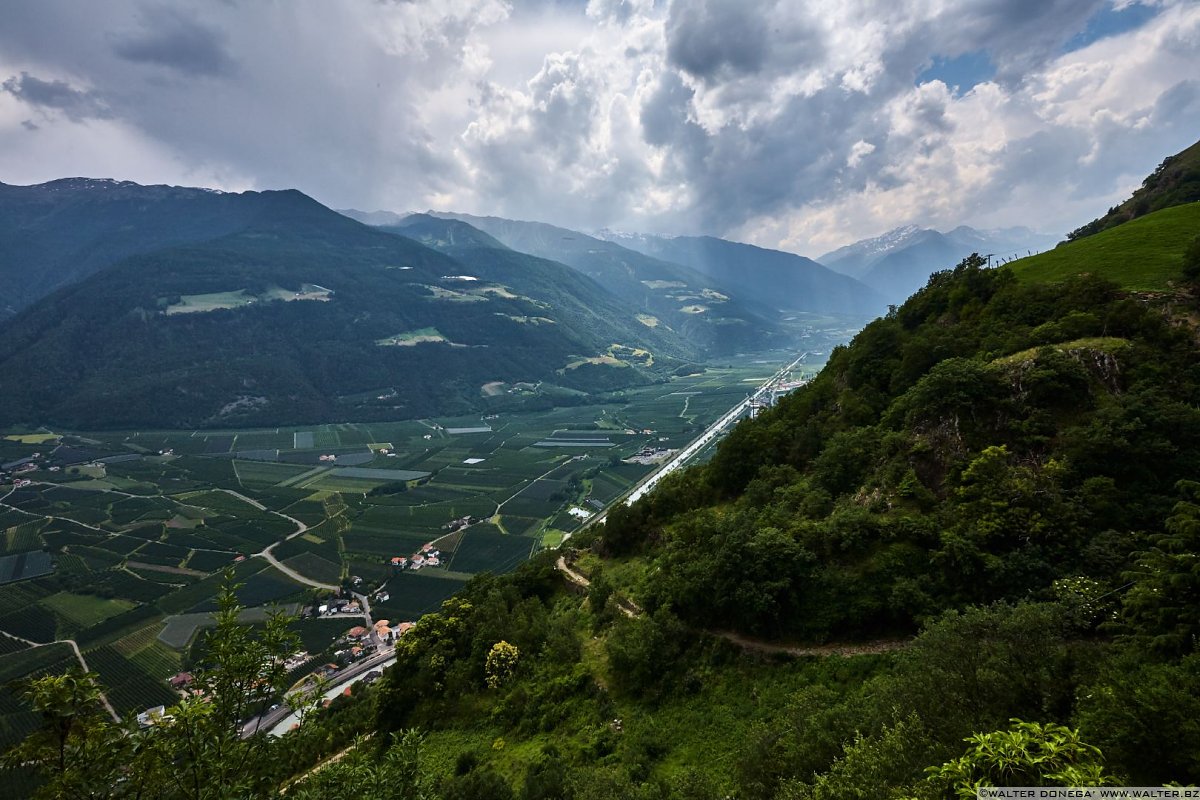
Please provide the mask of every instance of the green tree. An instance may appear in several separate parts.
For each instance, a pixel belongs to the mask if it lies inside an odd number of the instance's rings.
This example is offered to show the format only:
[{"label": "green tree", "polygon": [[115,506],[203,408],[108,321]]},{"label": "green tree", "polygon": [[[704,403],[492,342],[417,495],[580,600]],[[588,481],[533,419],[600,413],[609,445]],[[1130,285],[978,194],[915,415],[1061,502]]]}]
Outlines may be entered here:
[{"label": "green tree", "polygon": [[112,800],[145,796],[161,783],[163,773],[153,741],[132,722],[113,722],[104,710],[96,674],[76,669],[61,675],[49,675],[29,680],[22,688],[21,695],[42,718],[44,725],[3,756],[6,766],[34,768],[43,782],[35,797],[48,799]]},{"label": "green tree", "polygon": [[485,665],[485,680],[488,687],[492,689],[496,689],[508,683],[515,673],[520,655],[518,648],[504,640],[494,644],[487,655]]},{"label": "green tree", "polygon": [[659,608],[651,615],[644,615],[629,619],[623,619],[614,626],[605,644],[610,666],[623,689],[635,695],[652,695],[661,688],[668,675],[675,671],[676,663],[685,646],[687,634],[683,623],[665,608]]},{"label": "green tree", "polygon": [[280,612],[271,614],[261,630],[242,624],[231,571],[220,591],[216,625],[205,637],[205,655],[195,670],[194,693],[170,708],[149,728],[142,731],[132,717],[115,724],[100,710],[100,689],[94,674],[75,672],[36,679],[27,686],[24,696],[42,716],[45,724],[6,756],[8,763],[33,767],[44,780],[38,798],[155,798],[159,800],[220,800],[266,796],[274,790],[273,764],[270,755],[274,739],[264,734],[242,738],[240,724],[265,712],[286,688],[285,658],[299,647],[299,639],[289,628],[291,619]]},{"label": "green tree", "polygon": [[1196,236],[1188,246],[1185,251],[1183,257],[1183,273],[1186,278],[1194,281],[1200,278],[1200,236]]},{"label": "green tree", "polygon": [[1134,570],[1125,577],[1135,583],[1125,595],[1123,615],[1134,636],[1161,653],[1178,655],[1191,651],[1200,639],[1200,482],[1180,481],[1176,487],[1181,499],[1166,522],[1166,532],[1151,537],[1151,548],[1139,554]]},{"label": "green tree", "polygon": [[405,730],[393,736],[392,743],[381,756],[361,738],[357,739],[345,757],[304,779],[288,790],[287,796],[300,800],[323,800],[334,797],[354,798],[354,800],[431,800],[436,797],[429,774],[422,767],[420,755],[424,738],[415,730]]},{"label": "green tree", "polygon": [[776,796],[777,800],[877,800],[894,796],[900,788],[920,776],[922,768],[928,763],[933,748],[923,724],[913,715],[875,736],[856,735],[853,741],[846,745],[843,756],[810,784],[787,781]]},{"label": "green tree", "polygon": [[1016,786],[1102,786],[1111,782],[1104,772],[1102,755],[1099,749],[1082,741],[1077,731],[1055,723],[1024,722],[1014,719],[1009,730],[975,734],[965,740],[970,746],[965,755],[937,767],[931,767],[925,786],[918,789],[917,797],[943,800],[975,800],[977,787]]}]

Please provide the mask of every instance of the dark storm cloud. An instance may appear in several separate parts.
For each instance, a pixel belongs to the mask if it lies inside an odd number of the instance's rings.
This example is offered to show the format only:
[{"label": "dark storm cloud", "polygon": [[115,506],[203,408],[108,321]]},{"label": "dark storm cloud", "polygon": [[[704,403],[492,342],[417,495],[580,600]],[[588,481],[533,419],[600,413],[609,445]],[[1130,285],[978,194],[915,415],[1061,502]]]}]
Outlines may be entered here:
[{"label": "dark storm cloud", "polygon": [[120,57],[133,62],[159,65],[185,75],[211,77],[229,75],[234,71],[235,63],[225,48],[225,36],[219,30],[203,25],[193,17],[177,9],[162,7],[145,11],[142,19],[144,30],[117,38],[112,45],[113,52]]},{"label": "dark storm cloud", "polygon": [[1183,118],[1196,113],[1200,106],[1200,81],[1193,79],[1186,79],[1178,82],[1160,96],[1155,103],[1154,118],[1157,124],[1168,124],[1173,120]]},{"label": "dark storm cloud", "polygon": [[647,99],[640,111],[640,120],[645,141],[655,146],[674,145],[684,145],[691,150],[703,145],[706,137],[704,130],[688,117],[689,108],[695,94],[694,90],[687,86],[675,72],[665,72],[660,76],[656,89]]},{"label": "dark storm cloud", "polygon": [[747,8],[745,0],[677,0],[670,5],[666,28],[668,61],[696,78],[711,81],[725,74],[753,73],[760,69],[767,57],[768,33],[765,18]]},{"label": "dark storm cloud", "polygon": [[103,119],[112,117],[112,112],[95,92],[77,89],[62,80],[46,81],[23,72],[6,80],[0,86],[4,91],[24,102],[39,109],[59,111],[72,121],[79,122],[89,118]]},{"label": "dark storm cloud", "polygon": [[935,29],[939,35],[941,48],[946,51],[934,55],[956,56],[979,50],[986,50],[997,67],[997,79],[1008,83],[1019,82],[1022,77],[1060,53],[1068,41],[1085,28],[1088,20],[1101,10],[1111,5],[1110,0],[976,0],[972,2],[953,3]]},{"label": "dark storm cloud", "polygon": [[[1120,51],[1062,53],[1103,0],[589,0],[430,0],[196,3],[181,12],[159,0],[110,0],[102,6],[73,0],[10,3],[0,28],[0,181],[90,173],[152,181],[203,183],[228,188],[297,187],[336,207],[408,209],[434,207],[535,218],[575,227],[625,226],[677,232],[804,231],[810,217],[835,230],[874,234],[940,203],[947,215],[1007,207],[1023,214],[1073,215],[1050,204],[1055,192],[1081,197],[1142,173],[1140,162],[1176,150],[1185,125],[1200,118],[1196,73],[1200,15],[1194,0],[1163,0],[1146,30],[1176,32],[1143,40],[1127,35]],[[996,79],[951,93],[938,81],[918,78],[931,64],[974,52],[996,68]],[[1067,182],[1080,169],[1094,177]]]},{"label": "dark storm cloud", "polygon": [[693,176],[698,185],[695,223],[700,229],[726,230],[758,215],[774,213],[795,205],[798,199],[862,187],[865,173],[847,167],[851,144],[861,139],[887,137],[887,127],[863,112],[867,104],[837,87],[828,87],[811,96],[791,99],[770,125],[759,126],[745,135],[733,125],[720,130],[708,143],[712,150],[701,174]]}]

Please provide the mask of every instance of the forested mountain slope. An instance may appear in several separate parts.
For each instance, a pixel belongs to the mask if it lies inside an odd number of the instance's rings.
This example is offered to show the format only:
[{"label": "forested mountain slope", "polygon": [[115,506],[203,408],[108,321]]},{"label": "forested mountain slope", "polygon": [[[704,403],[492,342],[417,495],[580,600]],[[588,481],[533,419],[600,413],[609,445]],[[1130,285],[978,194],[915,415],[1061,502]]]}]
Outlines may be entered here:
[{"label": "forested mountain slope", "polygon": [[[1200,354],[1178,308],[1149,305],[1094,275],[1040,284],[969,258],[837,351],[816,381],[732,432],[711,463],[673,476],[633,507],[613,509],[602,531],[573,540],[572,570],[590,577],[586,605],[563,595],[550,553],[509,578],[479,580],[401,643],[399,662],[376,694],[378,730],[425,730],[428,763],[442,797],[698,798],[952,798],[973,785],[1149,785],[1200,780],[1200,730],[1190,718],[1200,707],[1200,604],[1194,563],[1200,537]],[[503,643],[516,656],[502,671],[491,653]],[[766,654],[790,650],[818,654],[788,662]],[[821,642],[837,642],[843,656],[819,657]]]},{"label": "forested mountain slope", "polygon": [[[696,332],[696,315],[683,315],[681,330],[676,330],[664,322],[651,326],[631,312],[628,305],[600,287],[594,280],[557,262],[513,250],[487,234],[464,222],[415,213],[394,226],[385,226],[380,229],[409,237],[454,258],[469,270],[486,272],[494,280],[524,284],[535,282],[571,287],[573,296],[588,298],[589,306],[576,311],[583,318],[593,314],[599,319],[622,318],[631,329],[624,332],[608,331],[613,342],[640,341],[658,355],[694,359],[703,358],[707,351],[690,335]],[[588,371],[604,371],[603,365],[589,365]],[[542,280],[541,275],[552,275],[554,280]]]},{"label": "forested mountain slope", "polygon": [[727,285],[686,266],[651,257],[608,241],[543,223],[456,214],[433,213],[437,216],[461,220],[492,236],[514,250],[562,263],[582,272],[628,304],[647,328],[664,324],[705,349],[719,354],[761,350],[787,341],[777,323],[775,307],[753,302],[735,285]]},{"label": "forested mountain slope", "polygon": [[707,236],[660,237],[640,234],[620,235],[611,234],[607,239],[650,256],[690,267],[722,285],[737,288],[742,296],[776,309],[875,315],[883,310],[885,303],[883,297],[863,283],[829,269],[813,260],[795,254]]},{"label": "forested mountain slope", "polygon": [[[1051,598],[1057,580],[1081,577],[1115,589],[1145,543],[1141,533],[1161,526],[1178,498],[1175,483],[1200,474],[1200,362],[1193,331],[1093,275],[1057,284],[1019,282],[1009,269],[988,270],[976,259],[939,275],[894,314],[869,324],[848,347],[836,349],[820,376],[769,412],[736,427],[710,463],[638,507],[611,517],[603,540],[615,552],[645,550],[661,578],[644,586],[643,601],[651,608],[670,606],[687,621],[806,640],[903,634],[946,607],[1034,597]],[[748,566],[731,574],[725,566],[737,557]]]},{"label": "forested mountain slope", "polygon": [[6,289],[0,299],[0,318],[11,315],[58,288],[74,283],[123,258],[181,244],[207,241],[258,225],[293,210],[295,192],[281,191],[227,193],[205,189],[159,185],[143,186],[132,182],[81,178],[66,178],[32,186],[0,185],[0,281]]},{"label": "forested mountain slope", "polygon": [[540,381],[586,391],[647,382],[646,361],[608,370],[567,369],[572,363],[607,356],[614,343],[635,350],[660,348],[665,367],[673,354],[690,355],[681,342],[658,337],[652,345],[638,337],[647,328],[598,285],[564,266],[543,262],[534,270],[507,269],[482,261],[469,266],[411,240],[369,228],[335,213],[295,191],[277,196],[288,202],[256,226],[220,239],[133,257],[53,294],[0,327],[0,423],[51,423],[88,428],[141,425],[185,427],[404,417],[463,412],[482,407],[481,385],[493,381]]}]

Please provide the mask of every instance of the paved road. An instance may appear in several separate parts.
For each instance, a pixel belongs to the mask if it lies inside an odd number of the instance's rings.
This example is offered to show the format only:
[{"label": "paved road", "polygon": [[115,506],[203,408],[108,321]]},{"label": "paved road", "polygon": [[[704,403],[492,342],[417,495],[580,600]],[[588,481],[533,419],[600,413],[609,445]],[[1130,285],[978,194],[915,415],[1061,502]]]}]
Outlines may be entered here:
[{"label": "paved road", "polygon": [[[395,658],[394,651],[390,648],[385,651],[362,661],[351,665],[340,671],[330,684],[330,689],[338,689],[343,684]],[[241,738],[246,739],[261,731],[267,734],[276,726],[290,715],[293,711],[285,704],[281,704],[278,708],[259,717],[250,718],[240,732]]]},{"label": "paved road", "polygon": [[263,558],[274,567],[296,581],[314,588],[331,591],[337,591],[340,587],[322,583],[314,580],[296,571],[285,565],[276,558],[271,551],[281,543],[290,540],[307,532],[308,528],[307,524],[293,517],[268,508],[262,504],[233,490],[223,489],[217,489],[240,499],[257,508],[266,511],[290,522],[296,526],[296,530],[283,539],[272,544],[251,556]]},{"label": "paved road", "polygon": [[619,502],[631,505],[639,500],[653,489],[661,479],[682,467],[730,426],[736,423],[749,408],[753,402],[758,401],[808,356],[809,352],[804,352],[790,363],[780,369],[767,380],[751,395],[737,404],[708,427],[705,431],[682,450],[636,485],[625,497],[611,504],[607,508],[584,523],[583,528],[603,522],[609,510]]}]

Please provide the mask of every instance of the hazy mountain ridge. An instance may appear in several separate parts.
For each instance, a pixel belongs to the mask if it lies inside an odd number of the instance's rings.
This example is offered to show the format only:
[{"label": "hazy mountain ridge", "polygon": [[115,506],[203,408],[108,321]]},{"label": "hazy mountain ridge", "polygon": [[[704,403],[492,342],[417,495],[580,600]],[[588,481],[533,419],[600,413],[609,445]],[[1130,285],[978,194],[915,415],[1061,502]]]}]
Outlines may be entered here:
[{"label": "hazy mountain ridge", "polygon": [[148,186],[109,179],[67,178],[30,186],[0,185],[0,280],[7,289],[0,303],[0,318],[11,315],[57,289],[83,279],[124,258],[172,246],[214,239],[297,212],[296,199],[302,195],[294,190],[230,193],[210,189],[159,185]]},{"label": "hazy mountain ridge", "polygon": [[[652,330],[599,285],[566,266],[505,251],[527,260],[516,269],[497,258],[476,259],[468,265],[408,238],[360,224],[295,191],[250,196],[255,216],[237,219],[238,231],[219,238],[134,255],[63,287],[0,325],[0,406],[3,422],[54,423],[83,427],[130,425],[198,426],[428,415],[481,408],[480,386],[488,382],[538,382],[591,392],[653,380],[640,363],[567,369],[568,363],[605,355],[613,344],[652,351],[666,368],[674,356],[692,358],[699,352],[683,338]],[[158,219],[177,212],[179,191],[115,185],[140,205],[134,219]],[[92,239],[103,239],[102,222],[120,231],[118,206],[108,205]],[[113,190],[113,186],[68,186],[70,192]],[[152,207],[163,195],[169,207],[156,213]],[[148,237],[121,238],[144,247]],[[201,193],[182,190],[189,203]]]},{"label": "hazy mountain ridge", "polygon": [[600,237],[653,257],[688,266],[722,285],[734,287],[748,298],[782,311],[806,311],[824,313],[876,314],[886,305],[883,298],[868,286],[810,259],[795,254],[709,236],[666,237],[643,234],[621,234],[601,232]]},{"label": "hazy mountain ridge", "polygon": [[855,277],[887,297],[889,302],[899,302],[924,285],[931,273],[951,267],[972,252],[993,256],[998,261],[1017,258],[1052,247],[1057,238],[1021,227],[981,230],[963,225],[946,232],[909,225],[897,228],[880,236],[862,240],[821,255],[816,261],[834,270]]},{"label": "hazy mountain ridge", "polygon": [[443,212],[429,212],[430,216],[460,220],[488,234],[512,249],[563,263],[582,272],[630,305],[646,327],[665,325],[701,347],[719,354],[762,349],[785,342],[788,338],[777,322],[775,308],[744,299],[736,286],[725,286],[686,266],[656,258],[586,234],[543,223]]}]

